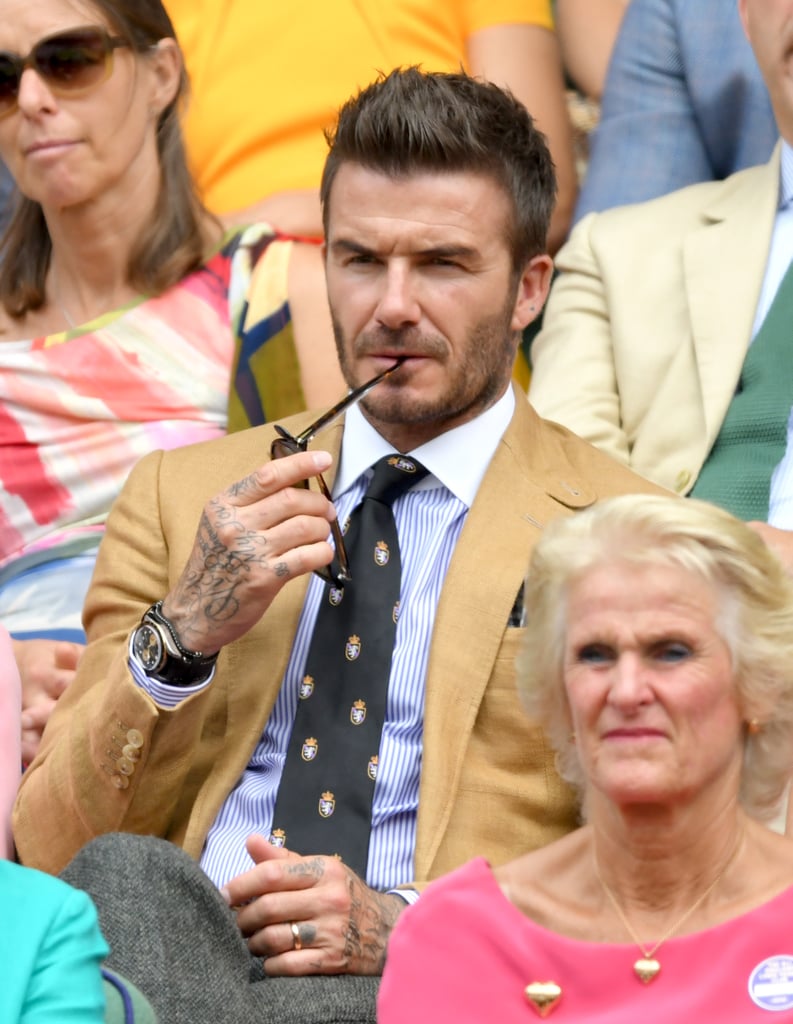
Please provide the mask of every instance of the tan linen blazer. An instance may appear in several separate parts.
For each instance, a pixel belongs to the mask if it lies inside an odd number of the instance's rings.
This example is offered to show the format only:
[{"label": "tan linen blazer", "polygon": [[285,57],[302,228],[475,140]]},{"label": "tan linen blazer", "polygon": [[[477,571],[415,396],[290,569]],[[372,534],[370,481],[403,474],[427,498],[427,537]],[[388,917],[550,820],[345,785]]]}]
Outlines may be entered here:
[{"label": "tan linen blazer", "polygon": [[[185,565],[204,502],[267,459],[273,431],[267,425],[200,445],[147,456],[134,469],[109,518],[85,612],[89,646],[73,683],[60,700],[47,728],[40,754],[25,774],[14,816],[15,839],[22,862],[57,873],[86,841],[110,830],[153,834],[174,841],[198,858],[211,823],[248,763],[270,713],[285,670],[306,586],[306,577],[289,582],[260,621],[246,636],[222,650],[213,683],[172,710],[161,709],[134,684],[127,667],[129,634],[147,607],[167,593]],[[574,800],[553,769],[553,757],[542,734],[521,709],[515,688],[514,660],[523,630],[506,626],[535,541],[544,523],[612,494],[660,490],[561,428],[543,422],[516,390],[517,408],[485,475],[452,559],[437,612],[426,684],[425,726],[414,880],[428,880],[481,853],[497,864],[563,834],[577,822]],[[118,788],[112,757],[135,729],[143,743],[127,788]],[[338,454],[342,426],[324,432],[316,444]],[[289,421],[296,432],[311,420],[307,415]]]},{"label": "tan linen blazer", "polygon": [[735,390],[748,346],[767,261],[777,205],[779,181],[779,147],[769,163],[733,175],[724,181],[694,185],[656,200],[588,216],[581,221],[556,259],[561,274],[552,287],[541,330],[532,347],[533,370],[529,396],[539,413],[566,426],[643,475],[678,493],[687,493],[693,485],[719,431]]}]

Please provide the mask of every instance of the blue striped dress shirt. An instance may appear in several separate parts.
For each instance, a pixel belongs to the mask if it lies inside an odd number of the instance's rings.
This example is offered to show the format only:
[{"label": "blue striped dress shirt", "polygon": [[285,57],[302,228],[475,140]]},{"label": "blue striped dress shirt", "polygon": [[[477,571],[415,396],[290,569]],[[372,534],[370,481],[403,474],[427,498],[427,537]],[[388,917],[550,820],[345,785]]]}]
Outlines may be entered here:
[{"label": "blue striped dress shirt", "polygon": [[[474,496],[514,409],[514,395],[510,388],[496,404],[473,421],[444,434],[410,452],[429,469],[429,476],[393,504],[403,566],[399,614],[372,811],[372,830],[366,879],[371,887],[383,890],[412,881],[422,749],[424,690],[435,613],[448,566]],[[276,796],[297,705],[297,696],[324,584],[312,575],[282,685],[269,720],[243,775],[226,799],[207,836],[200,864],[218,887],[253,866],[244,842],[252,832],[269,835]],[[341,523],[361,500],[371,474],[369,467],[393,449],[354,408],[347,412],[339,469],[334,486],[334,500]],[[211,683],[211,679],[191,689],[175,688],[146,678],[130,664],[135,679],[159,705],[169,708]]]}]

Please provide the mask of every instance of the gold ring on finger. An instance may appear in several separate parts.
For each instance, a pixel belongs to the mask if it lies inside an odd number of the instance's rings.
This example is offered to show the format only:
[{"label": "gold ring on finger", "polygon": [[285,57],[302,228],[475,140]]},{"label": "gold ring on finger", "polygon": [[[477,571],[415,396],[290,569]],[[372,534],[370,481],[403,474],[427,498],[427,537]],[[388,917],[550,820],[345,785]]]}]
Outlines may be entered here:
[{"label": "gold ring on finger", "polygon": [[301,950],[303,946],[299,927],[297,923],[291,921],[290,926],[293,938],[293,949],[297,951]]}]

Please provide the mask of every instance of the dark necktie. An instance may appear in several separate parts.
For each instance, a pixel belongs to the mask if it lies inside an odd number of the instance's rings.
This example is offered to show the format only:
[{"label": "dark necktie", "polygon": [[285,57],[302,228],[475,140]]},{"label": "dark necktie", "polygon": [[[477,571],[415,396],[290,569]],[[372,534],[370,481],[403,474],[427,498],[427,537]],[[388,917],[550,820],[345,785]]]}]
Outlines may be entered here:
[{"label": "dark necktie", "polygon": [[365,878],[371,822],[371,811],[399,608],[401,565],[392,502],[426,475],[427,470],[410,457],[395,454],[379,459],[362,503],[353,511],[345,536],[351,579],[342,589],[326,584],[314,628],[274,814],[271,841],[302,854],[337,854],[356,872]]},{"label": "dark necktie", "polygon": [[718,435],[690,495],[710,501],[728,510],[741,519],[766,521],[768,517],[771,479],[775,468],[786,452],[788,422],[793,402],[793,264],[791,264],[778,288],[772,304],[756,336],[749,347],[741,372],[738,388],[732,399]]}]

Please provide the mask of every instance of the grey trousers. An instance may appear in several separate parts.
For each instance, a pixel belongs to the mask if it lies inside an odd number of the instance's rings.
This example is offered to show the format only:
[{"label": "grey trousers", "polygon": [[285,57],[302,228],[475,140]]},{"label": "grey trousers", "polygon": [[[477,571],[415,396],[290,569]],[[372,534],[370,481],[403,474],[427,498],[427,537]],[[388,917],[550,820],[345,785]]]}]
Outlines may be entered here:
[{"label": "grey trousers", "polygon": [[375,1004],[379,978],[348,976],[293,978],[266,978],[259,959],[251,956],[228,907],[198,864],[175,845],[154,837],[115,833],[100,837],[87,844],[61,874],[62,879],[90,894],[97,907],[102,930],[112,950],[107,965],[128,977],[149,999],[163,1024],[376,1024]]}]

